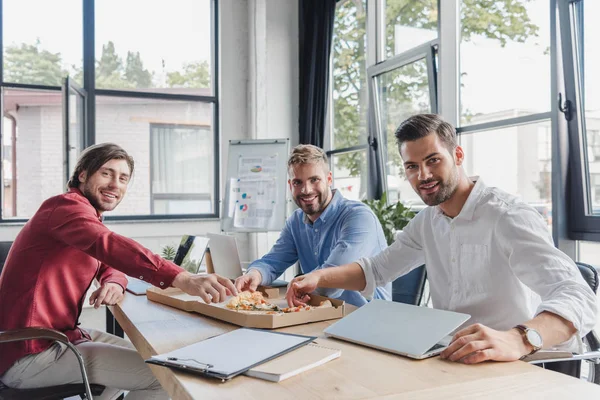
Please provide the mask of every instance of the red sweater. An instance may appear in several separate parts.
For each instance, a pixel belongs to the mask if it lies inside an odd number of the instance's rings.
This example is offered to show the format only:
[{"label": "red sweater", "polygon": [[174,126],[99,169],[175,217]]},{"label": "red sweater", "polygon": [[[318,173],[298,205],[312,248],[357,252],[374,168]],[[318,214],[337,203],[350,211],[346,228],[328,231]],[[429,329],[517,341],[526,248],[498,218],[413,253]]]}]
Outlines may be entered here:
[{"label": "red sweater", "polygon": [[[78,189],[72,189],[67,193],[53,197],[45,201],[23,228],[13,243],[0,278],[0,331],[34,326],[52,328],[65,333],[71,342],[76,343],[89,340],[89,335],[78,327],[78,320],[86,293],[95,277],[100,283],[115,282],[126,288],[127,280],[123,273],[139,278],[161,288],[169,287],[176,275],[184,270],[174,264],[163,259],[132,240],[111,232],[102,222],[100,215]],[[48,348],[52,342],[45,340],[33,340],[24,342],[15,342],[0,345],[0,375],[10,368],[15,361],[29,354],[36,354]]]}]

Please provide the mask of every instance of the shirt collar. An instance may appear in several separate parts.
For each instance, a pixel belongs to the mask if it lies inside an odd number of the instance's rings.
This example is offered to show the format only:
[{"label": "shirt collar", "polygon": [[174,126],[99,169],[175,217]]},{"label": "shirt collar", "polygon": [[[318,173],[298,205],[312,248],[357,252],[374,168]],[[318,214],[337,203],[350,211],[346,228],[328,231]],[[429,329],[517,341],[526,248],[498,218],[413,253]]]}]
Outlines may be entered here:
[{"label": "shirt collar", "polygon": [[70,193],[74,193],[80,196],[92,207],[93,207],[99,220],[102,222],[103,220],[103,215],[100,213],[98,211],[89,201],[78,188],[74,188],[70,187],[68,192]]},{"label": "shirt collar", "polygon": [[329,219],[336,215],[339,208],[340,202],[342,201],[343,197],[339,191],[333,188],[332,193],[332,198],[330,202],[324,210],[316,221],[312,222],[304,212],[303,221],[305,224],[312,225],[320,219],[323,224]]},{"label": "shirt collar", "polygon": [[[472,220],[475,210],[484,191],[487,187],[483,181],[479,176],[473,176],[468,178],[476,184],[471,191],[465,203],[456,218],[459,218],[467,220]],[[445,215],[439,206],[434,206],[435,217],[437,217]]]}]

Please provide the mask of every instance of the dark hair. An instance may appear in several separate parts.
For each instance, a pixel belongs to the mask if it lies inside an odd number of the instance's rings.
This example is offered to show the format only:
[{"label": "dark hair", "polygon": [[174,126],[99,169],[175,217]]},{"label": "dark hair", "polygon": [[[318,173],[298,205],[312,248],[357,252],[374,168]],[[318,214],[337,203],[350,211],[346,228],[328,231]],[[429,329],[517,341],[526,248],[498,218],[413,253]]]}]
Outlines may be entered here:
[{"label": "dark hair", "polygon": [[438,114],[419,114],[411,117],[402,122],[395,132],[395,136],[399,147],[405,142],[410,141],[415,141],[434,133],[438,135],[439,139],[446,145],[449,150],[454,150],[458,145],[456,136],[456,132],[453,126],[445,121]]},{"label": "dark hair", "polygon": [[72,175],[67,184],[67,188],[78,188],[81,183],[78,176],[84,171],[86,171],[88,177],[91,176],[101,168],[108,161],[116,159],[120,160],[122,159],[127,161],[130,169],[130,175],[133,176],[134,166],[134,160],[123,148],[113,143],[102,143],[88,147],[82,152]]}]

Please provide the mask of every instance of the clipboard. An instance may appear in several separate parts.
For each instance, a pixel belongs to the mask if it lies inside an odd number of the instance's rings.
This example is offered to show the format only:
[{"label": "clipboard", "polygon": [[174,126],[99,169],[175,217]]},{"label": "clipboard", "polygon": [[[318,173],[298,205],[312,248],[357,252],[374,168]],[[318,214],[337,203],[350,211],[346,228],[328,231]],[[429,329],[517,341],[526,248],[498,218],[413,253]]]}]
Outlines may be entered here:
[{"label": "clipboard", "polygon": [[276,332],[258,329],[240,328],[173,351],[165,354],[154,356],[144,362],[163,366],[223,380],[223,382],[243,373],[252,368],[312,342],[317,337]]}]

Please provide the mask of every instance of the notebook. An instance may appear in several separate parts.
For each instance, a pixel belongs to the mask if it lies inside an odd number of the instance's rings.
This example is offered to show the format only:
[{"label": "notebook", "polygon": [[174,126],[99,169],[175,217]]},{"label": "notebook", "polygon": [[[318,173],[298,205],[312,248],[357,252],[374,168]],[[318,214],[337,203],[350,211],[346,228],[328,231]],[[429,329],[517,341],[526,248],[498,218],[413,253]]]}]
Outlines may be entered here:
[{"label": "notebook", "polygon": [[275,359],[260,365],[252,368],[245,373],[245,375],[274,382],[279,382],[326,363],[341,356],[341,350],[326,347],[311,343]]},{"label": "notebook", "polygon": [[145,362],[196,373],[220,379],[225,381],[245,372],[254,367],[312,342],[316,337],[289,334],[256,329],[241,328],[179,349],[168,353],[151,357]]}]

